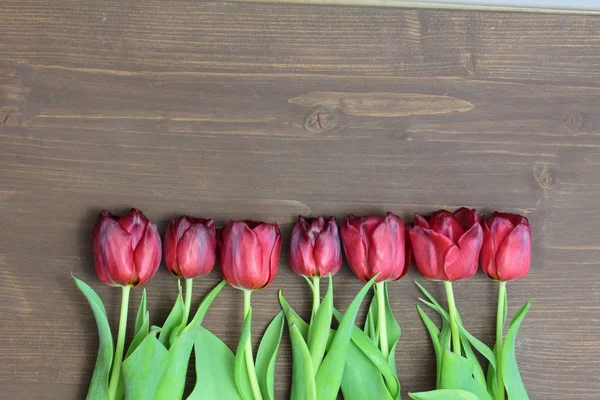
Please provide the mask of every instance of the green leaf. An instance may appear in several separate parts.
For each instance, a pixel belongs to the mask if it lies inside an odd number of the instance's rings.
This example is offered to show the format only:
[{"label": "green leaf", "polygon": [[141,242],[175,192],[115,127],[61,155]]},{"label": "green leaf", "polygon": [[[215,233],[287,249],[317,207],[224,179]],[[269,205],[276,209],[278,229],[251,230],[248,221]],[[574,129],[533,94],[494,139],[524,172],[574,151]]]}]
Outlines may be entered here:
[{"label": "green leaf", "polygon": [[[354,338],[348,349],[341,387],[344,400],[363,400],[367,399],[388,400],[395,400],[400,397],[392,397],[380,371],[361,349],[358,347]],[[377,348],[366,334],[356,326],[353,331],[353,338],[355,332],[360,332],[364,337],[377,350],[384,365],[390,368]]]},{"label": "green leaf", "polygon": [[315,381],[315,374],[312,363],[310,353],[304,339],[295,323],[290,323],[288,320],[291,341],[292,345],[293,364],[292,379],[292,384],[290,400],[317,400]]},{"label": "green leaf", "polygon": [[487,388],[485,375],[477,357],[474,352],[470,342],[466,339],[465,335],[459,332],[460,340],[461,345],[466,358],[472,363],[473,367],[473,378],[483,386]]},{"label": "green leaf", "polygon": [[144,316],[142,324],[137,331],[128,349],[126,354],[125,359],[130,356],[141,343],[145,338],[148,334],[149,326],[149,312],[146,311],[146,315]]},{"label": "green leaf", "polygon": [[329,283],[327,292],[309,328],[307,344],[311,357],[314,370],[318,371],[324,356],[331,325],[333,309],[333,291],[331,274],[329,274]]},{"label": "green leaf", "polygon": [[294,324],[297,328],[306,342],[308,340],[309,324],[304,321],[291,307],[287,301],[284,297],[281,291],[279,291],[279,300],[285,315],[288,325]]},{"label": "green leaf", "polygon": [[[149,314],[146,310],[146,315],[144,315],[141,324],[141,326],[137,326],[137,320],[136,323],[136,333],[127,351],[125,356],[125,360],[133,353],[146,337],[148,335],[149,325]],[[124,398],[125,394],[125,387],[123,374],[121,374],[118,385],[116,394],[115,395],[115,399],[120,399]],[[142,308],[140,304],[140,311]],[[138,315],[139,318],[139,312]]]},{"label": "green leaf", "polygon": [[234,377],[234,365],[235,357],[232,351],[216,336],[205,328],[200,326],[194,345],[196,376],[196,382],[193,390],[187,400],[240,400],[241,398],[237,389]]},{"label": "green leaf", "polygon": [[399,340],[401,335],[401,329],[391,309],[389,300],[388,287],[387,282],[384,282],[385,304],[385,310],[387,333],[388,341],[391,345],[390,348],[390,352],[388,360],[388,363],[396,374],[396,362],[395,351]]},{"label": "green leaf", "polygon": [[[429,300],[433,305],[432,308],[436,309],[441,315],[445,315],[449,321],[449,317],[447,312],[446,311],[437,301],[422,285],[417,282],[415,282],[415,283]],[[423,299],[418,299],[425,303],[426,303]]]},{"label": "green leaf", "polygon": [[91,287],[71,274],[78,288],[86,298],[92,309],[97,325],[99,337],[99,347],[95,366],[87,396],[87,399],[91,400],[108,398],[108,391],[109,375],[113,359],[113,340],[105,308],[100,298]]},{"label": "green leaf", "polygon": [[317,396],[319,400],[335,400],[341,384],[345,362],[346,355],[358,310],[363,299],[368,291],[375,282],[376,277],[374,277],[360,290],[350,305],[339,325],[337,332],[334,337],[328,352],[323,361],[316,375],[316,384]]},{"label": "green leaf", "polygon": [[[147,300],[146,291],[144,288],[143,290],[137,314],[134,333],[134,337],[125,355],[125,360],[129,357],[147,336],[149,329],[149,314],[147,310]],[[124,398],[125,394],[125,387],[123,374],[121,374],[116,392],[115,399],[119,400]]]},{"label": "green leaf", "polygon": [[247,343],[251,338],[251,321],[252,309],[250,307],[245,317],[240,339],[235,356],[234,367],[234,379],[240,396],[245,400],[253,400],[254,397],[245,359],[245,352],[247,347]]},{"label": "green leaf", "polygon": [[440,341],[441,332],[435,324],[429,317],[422,309],[417,303],[417,309],[426,327],[431,338],[435,353],[436,359],[436,388],[439,388],[441,375],[442,361],[443,353],[445,350]]},{"label": "green leaf", "polygon": [[[362,353],[379,372],[383,377],[387,387],[389,395],[395,400],[400,394],[400,387],[395,370],[389,365],[387,360],[385,360],[378,347],[362,330],[357,327],[354,327],[351,336],[352,346],[356,346],[358,350]],[[339,322],[343,317],[343,315],[334,309],[334,316]],[[350,380],[346,380],[346,370],[345,370],[342,383],[342,390],[344,390],[344,381],[353,384]],[[348,368],[348,360],[353,357],[349,354],[347,356],[346,368]],[[346,389],[347,394],[352,390]],[[361,362],[360,358],[357,362]]]},{"label": "green leaf", "polygon": [[170,348],[167,367],[160,380],[154,400],[171,400],[177,398],[181,398],[184,390],[186,374],[192,349],[196,338],[200,329],[202,321],[212,302],[225,285],[226,281],[221,281],[218,285],[209,292],[200,305],[193,319],[181,333]]},{"label": "green leaf", "polygon": [[167,368],[169,353],[162,343],[157,339],[154,331],[153,333],[147,335],[143,341],[131,355],[123,362],[122,369],[125,387],[125,396],[127,400],[145,400],[153,398],[161,376]]},{"label": "green leaf", "polygon": [[493,400],[487,391],[486,387],[473,378],[474,365],[470,360],[450,351],[445,351],[443,356],[442,369],[442,376],[440,384],[440,389],[461,389],[475,394],[481,400]]},{"label": "green leaf", "polygon": [[178,295],[173,307],[165,322],[159,335],[159,339],[162,344],[168,349],[171,344],[170,338],[172,334],[182,323],[184,316],[184,305],[181,286],[178,280]]},{"label": "green leaf", "polygon": [[464,390],[456,389],[438,389],[433,391],[414,393],[409,393],[409,397],[415,400],[480,400],[476,395],[470,392]]},{"label": "green leaf", "polygon": [[367,315],[365,322],[365,330],[370,339],[372,340],[375,346],[379,347],[379,341],[380,337],[379,332],[379,328],[377,322],[377,302],[376,295],[372,296]]},{"label": "green leaf", "polygon": [[281,310],[273,319],[267,328],[264,334],[258,349],[255,366],[260,388],[264,398],[267,400],[274,400],[274,380],[275,364],[283,330],[284,322],[284,314]]},{"label": "green leaf", "polygon": [[[137,335],[137,334],[143,326],[147,312],[147,297],[146,290],[144,287],[140,301],[140,303],[137,314],[134,333]],[[148,331],[146,327],[146,329],[146,334]]]},{"label": "green leaf", "polygon": [[[462,321],[458,321],[458,326],[461,332],[461,342],[463,339],[463,337],[479,352],[487,359],[490,365],[495,371],[496,367],[496,358],[493,352],[489,347],[469,333],[463,326]],[[485,382],[485,378],[483,381]],[[483,371],[482,374],[483,377]]]},{"label": "green leaf", "polygon": [[[497,386],[497,376],[496,371],[492,365],[493,364],[489,363],[488,368],[486,372],[486,384],[489,393],[497,393],[498,389]],[[495,355],[496,353],[496,347],[495,344],[492,350]]]},{"label": "green leaf", "polygon": [[377,334],[375,326],[375,319],[376,311],[374,311],[376,304],[376,299],[377,298],[373,297],[366,318],[364,327],[364,331],[369,338],[375,343],[375,346],[379,346],[378,345],[379,336]]},{"label": "green leaf", "polygon": [[519,372],[515,351],[515,344],[518,331],[523,320],[531,305],[531,300],[528,300],[517,312],[511,321],[502,350],[501,361],[501,369],[502,375],[508,396],[511,399],[528,400],[529,398],[525,387]]}]

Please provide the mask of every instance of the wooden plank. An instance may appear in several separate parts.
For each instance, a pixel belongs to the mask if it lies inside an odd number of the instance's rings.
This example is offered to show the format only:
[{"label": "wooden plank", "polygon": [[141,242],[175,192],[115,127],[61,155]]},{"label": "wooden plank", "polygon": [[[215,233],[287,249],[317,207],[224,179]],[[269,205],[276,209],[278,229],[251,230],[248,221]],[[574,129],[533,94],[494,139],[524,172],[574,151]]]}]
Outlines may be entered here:
[{"label": "wooden plank", "polygon": [[[67,274],[71,271],[91,284],[106,302],[112,324],[116,323],[119,291],[101,285],[94,276],[89,233],[99,210],[106,207],[119,213],[137,205],[164,230],[170,218],[183,213],[214,218],[220,226],[230,218],[252,218],[280,222],[285,239],[279,274],[270,287],[256,294],[255,343],[278,308],[276,292],[280,288],[305,317],[310,311],[306,285],[287,268],[287,239],[297,214],[334,215],[398,212],[410,222],[413,213],[469,205],[490,214],[495,208],[523,213],[531,219],[534,231],[533,269],[527,279],[509,285],[510,314],[530,296],[535,302],[519,337],[519,364],[532,399],[574,399],[590,399],[600,391],[600,363],[594,355],[600,342],[599,256],[600,118],[600,43],[597,17],[312,6],[290,6],[159,1],[106,3],[88,2],[10,2],[3,4],[0,55],[0,308],[4,321],[0,328],[4,340],[0,357],[0,399],[82,399],[92,371],[97,340],[91,312]],[[390,285],[391,302],[404,331],[397,358],[404,393],[432,388],[434,376],[432,349],[414,308],[418,293],[411,281],[422,280],[413,269],[405,279]],[[457,285],[458,304],[471,330],[489,344],[493,337],[494,284],[481,275]],[[206,319],[206,326],[234,348],[238,342],[242,296],[230,287],[221,294]],[[148,286],[153,323],[162,323],[175,296],[175,281],[163,268]],[[361,286],[345,266],[335,280],[337,307],[344,309]],[[286,336],[282,344],[278,368],[277,399],[288,398],[292,353]],[[196,283],[196,301],[221,279],[218,270]],[[441,285],[426,284],[441,297]],[[134,290],[134,304],[142,292]]]},{"label": "wooden plank", "polygon": [[229,3],[163,0],[101,4],[92,1],[70,2],[8,1],[3,6],[3,23],[0,29],[3,45],[0,49],[1,59],[18,60],[33,64],[66,66],[117,71],[199,71],[259,73],[434,76],[460,76],[477,78],[547,80],[598,84],[600,67],[597,43],[600,21],[594,17],[505,13],[349,7]]}]

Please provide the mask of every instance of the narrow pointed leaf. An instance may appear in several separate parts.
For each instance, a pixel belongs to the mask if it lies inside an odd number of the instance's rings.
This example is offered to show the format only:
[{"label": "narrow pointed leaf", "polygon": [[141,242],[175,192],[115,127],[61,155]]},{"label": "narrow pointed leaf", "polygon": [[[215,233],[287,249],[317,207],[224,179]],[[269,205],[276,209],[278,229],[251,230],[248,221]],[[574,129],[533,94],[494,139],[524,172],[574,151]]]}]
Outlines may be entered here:
[{"label": "narrow pointed leaf", "polygon": [[187,400],[241,400],[234,378],[234,365],[235,357],[232,351],[219,338],[203,327],[200,326],[194,345],[196,376],[196,382],[193,390]]},{"label": "narrow pointed leaf", "polygon": [[513,318],[506,336],[502,351],[501,360],[501,366],[502,375],[508,396],[511,399],[528,400],[529,398],[525,387],[519,372],[515,351],[515,344],[518,331],[523,320],[531,305],[531,300],[528,300],[517,312]]},{"label": "narrow pointed leaf", "polygon": [[[354,327],[351,336],[351,345],[356,347],[370,362],[378,371],[382,376],[387,387],[389,395],[395,400],[400,394],[400,386],[395,372],[389,364],[384,358],[379,349],[369,337],[361,330],[357,327]],[[353,392],[348,386],[354,387],[354,380],[347,379],[345,370],[342,383],[342,388],[345,393]],[[343,315],[334,309],[334,316],[339,322],[343,317]],[[351,354],[347,356],[346,368],[348,368],[348,360],[352,358]],[[355,362],[361,362],[360,359]],[[346,390],[343,389],[346,384]]]},{"label": "narrow pointed leaf", "polygon": [[308,340],[309,324],[304,321],[291,307],[283,295],[281,291],[279,291],[279,300],[285,315],[288,325],[295,324],[300,333],[306,342]]},{"label": "narrow pointed leaf", "polygon": [[[147,299],[146,290],[144,287],[142,294],[136,318],[135,328],[134,332],[136,336],[144,324],[145,319],[147,312]],[[146,332],[147,334],[147,329]]]},{"label": "narrow pointed leaf", "polygon": [[251,321],[252,309],[250,308],[244,319],[242,330],[235,357],[234,366],[234,379],[240,396],[245,400],[252,400],[254,399],[248,371],[245,358],[245,355],[247,343],[251,338]]},{"label": "narrow pointed leaf", "polygon": [[496,369],[496,359],[494,354],[492,350],[485,344],[468,332],[464,327],[462,323],[459,323],[458,326],[461,332],[471,345],[485,357],[488,361],[494,370]]},{"label": "narrow pointed leaf", "polygon": [[371,300],[368,311],[365,323],[365,327],[367,334],[369,337],[378,348],[379,342],[380,336],[378,331],[377,316],[378,316],[377,311],[377,302],[375,294]]},{"label": "narrow pointed leaf", "polygon": [[[315,375],[309,351],[303,337],[295,324],[291,323],[289,326],[290,337],[292,345],[293,361],[292,386],[290,400],[317,400],[315,381]],[[318,397],[319,400],[322,398]]]},{"label": "narrow pointed leaf", "polygon": [[147,335],[140,345],[136,349],[123,363],[122,370],[125,387],[125,398],[128,400],[144,400],[156,398],[155,395],[160,378],[167,367],[169,355],[168,351],[160,341],[156,337],[155,332]]},{"label": "narrow pointed leaf", "polygon": [[179,292],[173,307],[165,322],[159,335],[159,340],[165,347],[169,348],[171,343],[170,341],[170,337],[174,330],[180,326],[183,320],[184,314],[184,304],[181,290],[181,286],[179,283]]},{"label": "narrow pointed leaf", "polygon": [[182,397],[185,385],[185,380],[192,349],[203,319],[212,302],[225,285],[226,281],[222,281],[208,293],[201,303],[193,319],[181,333],[170,348],[167,367],[160,380],[155,399],[163,399],[168,400]]},{"label": "narrow pointed leaf", "polygon": [[481,400],[493,400],[487,391],[486,387],[473,378],[473,374],[474,366],[470,360],[450,351],[445,351],[443,356],[442,369],[442,376],[440,384],[440,389],[461,389],[475,394]]},{"label": "narrow pointed leaf", "polygon": [[323,361],[316,375],[316,382],[317,396],[319,400],[335,400],[339,391],[342,379],[346,355],[355,321],[358,310],[366,294],[375,281],[376,277],[374,277],[360,290],[351,303],[340,323],[337,332],[334,337],[328,352]]},{"label": "narrow pointed leaf", "polygon": [[396,374],[396,360],[395,356],[396,350],[399,340],[401,336],[401,329],[391,309],[390,303],[389,301],[388,286],[387,282],[384,283],[385,303],[385,309],[386,323],[388,342],[390,345],[390,352],[388,362]]},{"label": "narrow pointed leaf", "polygon": [[99,337],[99,347],[94,371],[86,398],[90,400],[108,398],[108,391],[109,375],[113,358],[113,340],[105,308],[100,298],[91,287],[84,282],[71,275],[79,289],[86,298],[91,307],[96,321]]},{"label": "narrow pointed leaf", "polygon": [[440,380],[441,376],[442,360],[444,349],[440,340],[441,331],[437,327],[427,314],[423,311],[421,307],[417,304],[417,309],[426,327],[431,338],[435,353],[436,359],[436,388],[439,388]]},{"label": "narrow pointed leaf", "polygon": [[327,292],[309,328],[308,338],[307,343],[311,356],[313,367],[317,371],[323,359],[331,326],[333,310],[333,295],[332,278],[330,273],[329,278],[329,283]]},{"label": "narrow pointed leaf", "polygon": [[282,310],[272,320],[264,334],[258,349],[256,360],[256,372],[262,394],[265,400],[274,400],[274,380],[275,364],[283,330],[284,322],[284,315]]},{"label": "narrow pointed leaf", "polygon": [[[392,397],[389,392],[382,375],[380,371],[359,347],[353,342],[349,345],[341,387],[344,400],[363,400],[367,399],[388,400],[394,400],[398,397]],[[356,326],[355,331],[361,332],[372,345],[372,341]],[[389,367],[382,356],[381,357],[385,365]]]}]

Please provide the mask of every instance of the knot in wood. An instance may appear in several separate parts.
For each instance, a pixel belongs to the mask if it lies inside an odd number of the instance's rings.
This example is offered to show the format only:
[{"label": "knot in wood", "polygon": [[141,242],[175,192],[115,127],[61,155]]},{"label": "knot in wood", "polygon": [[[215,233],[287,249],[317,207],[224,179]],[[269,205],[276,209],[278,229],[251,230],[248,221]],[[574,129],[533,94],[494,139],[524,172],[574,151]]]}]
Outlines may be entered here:
[{"label": "knot in wood", "polygon": [[306,119],[305,124],[305,129],[312,132],[322,132],[329,128],[332,128],[335,124],[335,116],[332,110],[326,107],[320,106],[315,106],[311,111]]}]

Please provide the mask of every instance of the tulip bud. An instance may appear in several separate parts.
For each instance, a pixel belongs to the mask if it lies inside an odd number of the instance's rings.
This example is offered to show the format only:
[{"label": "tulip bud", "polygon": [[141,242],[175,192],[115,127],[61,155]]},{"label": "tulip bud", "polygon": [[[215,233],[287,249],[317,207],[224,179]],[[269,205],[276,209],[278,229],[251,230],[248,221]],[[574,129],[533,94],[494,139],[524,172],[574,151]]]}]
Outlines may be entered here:
[{"label": "tulip bud", "polygon": [[145,217],[141,211],[132,208],[125,217],[114,217],[109,211],[104,210],[99,214],[97,222],[93,230],[93,243],[96,271],[99,278],[103,283],[113,286],[137,286],[145,283],[151,279],[157,271],[161,258],[161,241],[156,225]]},{"label": "tulip bud", "polygon": [[493,216],[487,221],[482,221],[483,233],[483,245],[481,253],[481,262],[484,273],[493,280],[508,281],[523,278],[528,272],[530,265],[532,232],[527,218],[516,214],[494,212]]},{"label": "tulip bud", "polygon": [[172,220],[165,234],[165,260],[167,267],[174,276],[182,278],[188,279],[207,274],[211,271],[214,266],[216,259],[216,235],[212,219],[207,220],[200,218],[194,218],[185,216],[181,216],[180,218]]},{"label": "tulip bud", "polygon": [[415,226],[409,230],[413,253],[417,267],[421,274],[428,279],[451,281],[470,278],[477,272],[479,254],[482,244],[483,236],[477,211],[473,209],[461,208],[453,214],[444,210],[437,211],[427,220],[419,214],[415,214]]},{"label": "tulip bud", "polygon": [[342,260],[339,233],[335,218],[331,217],[306,218],[302,216],[298,216],[298,221],[293,230],[291,237],[289,259],[290,267],[296,274],[311,277],[322,277],[329,274],[334,275],[340,270]]},{"label": "tulip bud", "polygon": [[254,290],[260,289],[268,285],[274,278],[277,273],[281,246],[281,235],[278,225],[253,221],[230,221],[225,227],[219,242],[219,246],[221,253],[221,263],[223,277],[230,285],[239,289]]},{"label": "tulip bud", "polygon": [[341,236],[345,253],[351,268],[355,275],[365,283],[378,274],[377,282],[400,279],[407,273],[410,257],[406,258],[405,228],[403,220],[389,211],[384,218],[376,216],[356,217],[352,214],[345,217],[341,227]]}]

